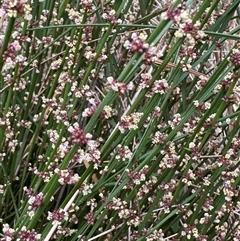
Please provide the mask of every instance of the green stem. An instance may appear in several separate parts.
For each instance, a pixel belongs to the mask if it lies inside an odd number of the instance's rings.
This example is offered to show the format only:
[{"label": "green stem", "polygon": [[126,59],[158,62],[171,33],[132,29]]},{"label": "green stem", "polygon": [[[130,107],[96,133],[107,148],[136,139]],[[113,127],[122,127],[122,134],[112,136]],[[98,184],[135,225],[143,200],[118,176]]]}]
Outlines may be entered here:
[{"label": "green stem", "polygon": [[[4,41],[3,42],[0,53],[0,70],[2,70],[3,64],[3,55],[6,50],[8,45],[10,41],[11,34],[14,28],[15,18],[13,18],[13,17],[9,19],[9,21],[6,32],[5,33]],[[3,87],[3,83],[1,82],[0,88],[2,89]]]}]

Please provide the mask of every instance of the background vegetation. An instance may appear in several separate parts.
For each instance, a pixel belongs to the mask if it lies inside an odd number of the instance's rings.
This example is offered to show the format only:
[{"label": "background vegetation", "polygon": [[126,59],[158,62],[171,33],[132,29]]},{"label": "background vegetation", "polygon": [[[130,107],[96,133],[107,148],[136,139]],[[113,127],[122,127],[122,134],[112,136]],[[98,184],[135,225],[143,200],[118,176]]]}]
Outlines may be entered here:
[{"label": "background vegetation", "polygon": [[201,241],[240,240],[240,207],[239,194],[240,174],[239,159],[240,139],[239,132],[240,110],[240,87],[239,0],[187,1],[134,0],[130,1],[94,0],[59,0],[55,1],[39,0],[2,0],[0,11],[0,70],[0,241],[67,240],[71,241],[82,240],[197,240]]}]

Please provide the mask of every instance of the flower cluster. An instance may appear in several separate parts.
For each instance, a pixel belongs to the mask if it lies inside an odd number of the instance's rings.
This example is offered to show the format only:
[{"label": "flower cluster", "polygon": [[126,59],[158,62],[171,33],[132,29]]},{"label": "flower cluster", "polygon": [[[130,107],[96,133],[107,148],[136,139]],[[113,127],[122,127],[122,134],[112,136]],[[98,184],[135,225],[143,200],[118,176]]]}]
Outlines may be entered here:
[{"label": "flower cluster", "polygon": [[151,80],[152,79],[152,75],[149,73],[142,73],[141,76],[140,83],[140,87],[143,88],[148,88]]},{"label": "flower cluster", "polygon": [[101,153],[99,149],[100,141],[89,140],[87,144],[84,151],[84,149],[79,149],[78,154],[77,152],[73,158],[72,162],[76,164],[77,163],[86,163],[86,162],[90,163],[94,163],[94,168],[97,169],[99,168],[101,161],[100,156],[101,158]]},{"label": "flower cluster", "polygon": [[69,7],[71,6],[67,6],[66,11],[68,13],[69,19],[73,21],[75,24],[79,24],[82,23],[83,16],[80,12],[75,10],[75,9]]},{"label": "flower cluster", "polygon": [[116,110],[111,107],[112,106],[106,105],[105,105],[100,115],[100,118],[104,120],[106,120],[110,118],[115,115],[116,115]]},{"label": "flower cluster", "polygon": [[92,192],[93,184],[83,183],[79,189],[81,193],[85,196],[91,193]]},{"label": "flower cluster", "polygon": [[193,23],[190,14],[189,10],[186,9],[186,4],[182,2],[177,8],[172,10],[168,10],[166,13],[164,12],[162,17],[165,19],[169,19],[173,21],[174,23],[178,28],[178,29],[175,33],[176,38],[180,38],[184,36],[188,39],[190,46],[194,46],[195,42],[196,42],[203,39],[206,35],[205,36],[204,32],[199,29],[199,22],[197,23]]},{"label": "flower cluster", "polygon": [[22,228],[18,235],[20,237],[15,240],[19,241],[36,241],[41,239],[41,235],[39,234],[34,230],[28,230],[25,226],[23,227]]},{"label": "flower cluster", "polygon": [[65,220],[66,221],[68,220],[69,216],[68,217],[68,212],[67,212],[62,209],[58,210],[56,210],[52,212],[48,212],[48,216],[47,219],[49,220],[53,220],[53,224],[57,223],[58,224],[59,224]]},{"label": "flower cluster", "polygon": [[[7,76],[7,71],[14,68],[18,62],[20,69],[24,67],[27,63],[26,61],[26,57],[25,57],[19,53],[22,48],[20,42],[17,40],[16,40],[11,43],[9,43],[7,49],[4,53],[3,56],[4,64],[2,69],[3,73],[6,73],[5,75]],[[8,77],[10,77],[9,74]]]},{"label": "flower cluster", "polygon": [[122,22],[122,20],[121,19],[117,19],[115,15],[116,15],[116,14],[115,10],[112,10],[106,13],[103,13],[102,17],[107,20],[111,23],[115,25],[123,23]]},{"label": "flower cluster", "polygon": [[186,36],[190,41],[190,43],[194,43],[194,39],[196,40],[201,39],[205,36],[204,32],[199,30],[197,25],[192,23],[193,22],[189,19],[188,19],[179,25],[180,28],[175,34],[176,37],[181,37]]},{"label": "flower cluster", "polygon": [[23,17],[29,20],[31,17],[30,13],[31,11],[31,6],[29,5],[27,0],[14,0],[10,1],[8,0],[4,0],[1,7],[2,7],[2,11],[10,17]]},{"label": "flower cluster", "polygon": [[238,69],[240,66],[240,49],[233,49],[233,53],[231,55],[229,59],[236,69]]},{"label": "flower cluster", "polygon": [[143,59],[144,59],[145,64],[149,65],[153,62],[156,57],[157,53],[157,48],[153,46],[148,44],[146,41],[147,35],[144,33],[135,33],[135,32],[131,35],[131,39],[124,42],[124,47],[134,53],[136,52],[142,54],[144,53]]},{"label": "flower cluster", "polygon": [[76,184],[78,182],[79,178],[80,178],[78,174],[74,174],[73,170],[67,169],[69,170],[61,170],[57,168],[54,170],[57,175],[59,176],[58,180],[61,185],[67,184],[72,185]]},{"label": "flower cluster", "polygon": [[111,76],[107,78],[107,83],[106,88],[110,90],[114,90],[112,91],[119,93],[120,95],[124,95],[127,90],[132,90],[133,88],[133,84],[131,83],[127,84],[123,83],[116,79],[112,78],[114,77],[111,77]]},{"label": "flower cluster", "polygon": [[94,214],[93,212],[90,212],[86,214],[85,219],[86,219],[88,224],[93,225],[94,225],[95,221]]},{"label": "flower cluster", "polygon": [[128,176],[132,181],[135,185],[139,185],[142,182],[146,180],[146,175],[148,171],[149,167],[148,166],[144,166],[140,171],[135,171],[127,170],[128,174]]},{"label": "flower cluster", "polygon": [[131,36],[131,41],[127,40],[126,42],[125,40],[124,47],[127,49],[131,50],[132,52],[136,52],[143,53],[149,48],[149,44],[147,43],[146,42],[147,35],[142,33],[141,34],[137,33],[133,33]]},{"label": "flower cluster", "polygon": [[80,0],[81,4],[84,8],[86,10],[89,12],[93,11],[94,9],[93,1],[91,0],[81,0],[81,2]]},{"label": "flower cluster", "polygon": [[140,222],[140,219],[137,214],[136,210],[134,210],[130,208],[129,209],[126,201],[123,201],[119,198],[114,198],[108,203],[107,208],[107,209],[112,210],[116,210],[118,213],[119,218],[122,219],[127,220],[127,224],[130,226],[134,226],[135,227],[139,226]]},{"label": "flower cluster", "polygon": [[165,94],[168,93],[168,92],[170,88],[166,80],[164,79],[160,80],[156,80],[153,85],[152,90],[153,93]]},{"label": "flower cluster", "polygon": [[151,234],[146,237],[146,241],[156,241],[154,240],[163,241],[167,239],[164,238],[164,234],[163,230],[159,229],[161,230],[154,230],[152,234]]},{"label": "flower cluster", "polygon": [[180,114],[178,113],[176,113],[173,118],[173,119],[168,121],[168,125],[169,124],[171,128],[173,128],[179,124],[181,120],[182,119]]},{"label": "flower cluster", "polygon": [[5,238],[1,238],[0,240],[3,241],[10,241],[14,240],[14,229],[10,228],[9,224],[3,224],[3,229],[2,229],[4,237]]},{"label": "flower cluster", "polygon": [[76,229],[72,229],[68,227],[64,227],[64,223],[68,222],[72,224],[76,224],[78,223],[78,219],[75,214],[75,212],[77,212],[79,208],[73,203],[69,208],[68,210],[65,210],[61,208],[57,210],[51,211],[52,212],[48,211],[48,213],[47,220],[52,221],[52,225],[57,225],[57,230],[53,237],[55,239],[56,239],[63,235],[66,237],[66,236],[70,236],[77,231]]},{"label": "flower cluster", "polygon": [[154,185],[157,181],[157,178],[154,176],[152,176],[150,180],[146,180],[141,186],[138,191],[137,196],[139,199],[143,198],[146,194],[152,191],[153,191]]},{"label": "flower cluster", "polygon": [[[138,1],[137,0],[133,0],[132,3],[131,9],[130,7],[126,13],[125,11],[124,17],[124,19],[123,17],[125,23],[133,23],[140,15],[140,6]],[[127,6],[128,2],[125,2],[125,7]]]},{"label": "flower cluster", "polygon": [[159,168],[159,173],[163,170],[167,168],[174,168],[176,165],[179,159],[179,156],[177,152],[176,151],[176,147],[174,143],[173,142],[169,142],[166,148],[167,149],[162,150],[161,153],[163,156],[159,165],[160,169]]},{"label": "flower cluster", "polygon": [[53,236],[53,239],[57,239],[61,237],[67,237],[71,236],[78,231],[76,230],[78,229],[72,229],[68,227],[64,227],[60,225],[57,228],[57,229]]},{"label": "flower cluster", "polygon": [[172,20],[172,21],[177,23],[180,22],[181,18],[186,14],[186,4],[187,3],[183,2],[177,6],[178,7],[174,9],[170,9],[166,12],[164,12],[162,17],[165,18]]},{"label": "flower cluster", "polygon": [[197,108],[198,109],[201,111],[203,111],[203,112],[207,110],[208,109],[210,109],[211,105],[212,104],[208,102],[198,103],[200,102],[196,100],[195,99],[194,104]]},{"label": "flower cluster", "polygon": [[71,139],[72,143],[79,145],[82,145],[87,143],[92,137],[92,135],[88,133],[87,134],[80,128],[78,123],[74,123],[73,125],[68,128],[68,130],[71,134]]},{"label": "flower cluster", "polygon": [[118,145],[118,149],[116,157],[116,159],[122,159],[120,160],[125,161],[127,159],[131,159],[132,155],[132,153],[129,148],[128,146],[124,146]]},{"label": "flower cluster", "polygon": [[91,117],[93,115],[97,108],[100,103],[96,99],[92,98],[93,99],[89,99],[89,101],[88,101],[91,106],[86,108],[85,109],[82,114],[83,117]]},{"label": "flower cluster", "polygon": [[157,131],[152,138],[152,143],[155,144],[160,145],[164,144],[165,138],[166,138],[166,134],[164,133],[159,132],[161,131]]},{"label": "flower cluster", "polygon": [[135,112],[137,113],[133,113],[122,118],[121,122],[120,120],[119,129],[121,133],[123,133],[127,130],[132,130],[130,129],[136,130],[138,127],[138,123],[140,122],[141,118],[143,115],[143,113],[141,113]]},{"label": "flower cluster", "polygon": [[31,217],[33,216],[35,211],[41,206],[44,200],[44,194],[40,192],[41,193],[35,194],[35,193],[33,189],[29,189],[26,187],[24,187],[24,190],[29,199],[28,200],[29,207],[28,208],[29,212],[29,216]]}]

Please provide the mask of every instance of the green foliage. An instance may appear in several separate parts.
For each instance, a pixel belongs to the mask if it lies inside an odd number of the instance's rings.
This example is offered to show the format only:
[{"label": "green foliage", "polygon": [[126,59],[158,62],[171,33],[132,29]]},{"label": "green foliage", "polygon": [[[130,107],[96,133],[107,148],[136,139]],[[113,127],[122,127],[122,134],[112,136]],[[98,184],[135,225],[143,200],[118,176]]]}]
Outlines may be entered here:
[{"label": "green foliage", "polygon": [[0,38],[0,201],[0,240],[88,240],[239,240],[240,226],[239,220],[240,206],[239,198],[240,168],[239,150],[240,146],[239,126],[240,118],[240,87],[239,0],[233,0],[228,4],[224,1],[170,1],[148,0],[121,1],[101,0],[97,1],[81,0],[74,1],[20,0],[15,3],[5,0],[1,2]]}]

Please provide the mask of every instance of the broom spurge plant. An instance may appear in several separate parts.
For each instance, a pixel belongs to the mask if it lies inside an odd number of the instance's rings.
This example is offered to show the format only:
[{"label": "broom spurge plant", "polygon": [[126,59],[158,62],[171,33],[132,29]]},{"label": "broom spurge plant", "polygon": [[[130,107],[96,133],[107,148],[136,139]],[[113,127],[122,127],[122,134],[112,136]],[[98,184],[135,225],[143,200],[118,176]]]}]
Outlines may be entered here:
[{"label": "broom spurge plant", "polygon": [[118,1],[106,0],[51,1],[43,0],[2,0],[0,4],[0,218],[0,241],[66,240],[71,241],[111,240],[162,241],[166,240],[235,241],[240,240],[240,152],[240,71],[239,0],[189,1],[149,0]]}]

